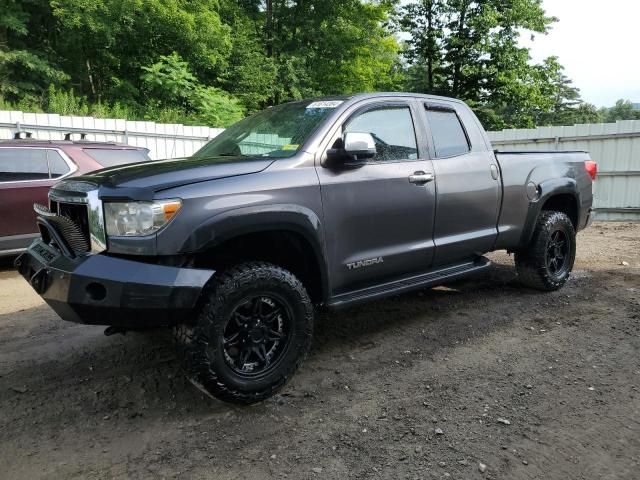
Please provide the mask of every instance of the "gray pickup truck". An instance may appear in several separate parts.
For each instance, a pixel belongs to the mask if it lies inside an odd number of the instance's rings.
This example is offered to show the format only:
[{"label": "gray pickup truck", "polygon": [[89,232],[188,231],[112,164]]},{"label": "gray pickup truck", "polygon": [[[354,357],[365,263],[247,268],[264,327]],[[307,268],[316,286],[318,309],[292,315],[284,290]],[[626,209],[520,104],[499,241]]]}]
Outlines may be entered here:
[{"label": "gray pickup truck", "polygon": [[114,167],[58,183],[49,192],[49,205],[34,205],[41,235],[16,262],[19,271],[62,319],[109,327],[105,333],[173,326],[188,378],[208,393],[230,402],[251,403],[264,399],[283,386],[310,348],[316,307],[336,308],[443,283],[484,270],[491,264],[482,254],[501,249],[514,252],[517,272],[524,285],[548,292],[562,287],[573,268],[577,231],[589,225],[596,165],[585,152],[495,152],[478,120],[463,102],[447,98],[411,94],[379,93],[298,101],[270,108],[230,127],[190,158]]}]

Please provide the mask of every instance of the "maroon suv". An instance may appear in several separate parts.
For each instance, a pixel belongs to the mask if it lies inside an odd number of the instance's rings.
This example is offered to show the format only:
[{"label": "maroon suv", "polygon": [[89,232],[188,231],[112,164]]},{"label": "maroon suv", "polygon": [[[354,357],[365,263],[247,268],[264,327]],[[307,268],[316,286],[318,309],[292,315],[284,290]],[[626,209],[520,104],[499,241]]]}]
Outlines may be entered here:
[{"label": "maroon suv", "polygon": [[32,207],[34,203],[48,204],[47,194],[50,187],[60,179],[83,174],[106,167],[150,160],[147,149],[123,144],[81,141],[41,141],[30,139],[0,141],[0,256],[16,254],[25,249],[38,234],[35,214]]}]

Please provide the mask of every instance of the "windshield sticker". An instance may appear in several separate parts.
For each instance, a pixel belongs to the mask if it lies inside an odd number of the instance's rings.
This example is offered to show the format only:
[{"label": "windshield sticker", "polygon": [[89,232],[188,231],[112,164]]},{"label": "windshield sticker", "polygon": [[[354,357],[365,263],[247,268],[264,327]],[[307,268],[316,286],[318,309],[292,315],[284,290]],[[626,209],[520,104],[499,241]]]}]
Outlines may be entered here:
[{"label": "windshield sticker", "polygon": [[296,150],[299,148],[299,144],[288,144],[281,147],[281,150]]},{"label": "windshield sticker", "polygon": [[344,102],[341,100],[336,100],[332,101],[319,101],[313,102],[306,107],[306,109],[320,109],[335,108],[342,104]]}]

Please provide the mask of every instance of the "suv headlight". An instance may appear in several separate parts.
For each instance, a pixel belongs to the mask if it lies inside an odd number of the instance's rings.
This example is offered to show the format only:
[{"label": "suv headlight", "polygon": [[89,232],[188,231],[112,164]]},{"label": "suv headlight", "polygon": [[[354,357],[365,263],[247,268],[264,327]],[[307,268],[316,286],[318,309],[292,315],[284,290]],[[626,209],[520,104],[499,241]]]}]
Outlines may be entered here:
[{"label": "suv headlight", "polygon": [[150,235],[156,232],[164,226],[173,218],[180,208],[182,204],[181,199],[171,199],[149,202],[128,202],[124,203],[114,202],[105,202],[104,207],[106,230],[107,236],[143,236]]}]

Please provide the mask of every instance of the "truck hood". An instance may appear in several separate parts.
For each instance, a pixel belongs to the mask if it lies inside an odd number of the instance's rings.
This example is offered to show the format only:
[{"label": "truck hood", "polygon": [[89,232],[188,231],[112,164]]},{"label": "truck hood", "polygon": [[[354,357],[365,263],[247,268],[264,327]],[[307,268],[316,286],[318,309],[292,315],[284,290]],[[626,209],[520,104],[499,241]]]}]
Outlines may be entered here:
[{"label": "truck hood", "polygon": [[107,168],[83,176],[75,177],[71,180],[90,183],[99,186],[101,190],[110,190],[118,188],[136,190],[145,190],[149,192],[156,192],[174,187],[217,179],[260,172],[273,163],[275,159],[260,157],[230,157],[184,158],[152,161],[125,165]]}]

